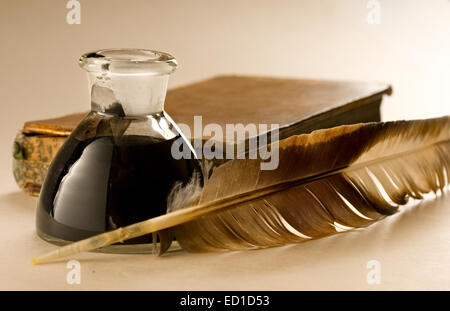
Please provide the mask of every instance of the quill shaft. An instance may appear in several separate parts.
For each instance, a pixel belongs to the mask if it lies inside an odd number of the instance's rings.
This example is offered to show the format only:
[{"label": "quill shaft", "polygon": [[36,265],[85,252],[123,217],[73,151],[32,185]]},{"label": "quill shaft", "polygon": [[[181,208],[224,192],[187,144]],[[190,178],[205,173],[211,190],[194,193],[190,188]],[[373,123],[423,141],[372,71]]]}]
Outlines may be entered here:
[{"label": "quill shaft", "polygon": [[[251,195],[243,194],[230,199],[211,202],[207,204],[199,205],[179,210],[140,222],[121,228],[103,233],[83,240],[72,243],[45,254],[32,259],[32,264],[36,265],[49,262],[59,258],[66,257],[79,253],[93,250],[130,239],[172,227],[178,225],[214,211],[242,202],[242,196],[246,196],[249,201],[257,197],[261,197],[262,193],[255,193]],[[280,190],[276,189],[266,189],[266,194],[272,193]]]}]

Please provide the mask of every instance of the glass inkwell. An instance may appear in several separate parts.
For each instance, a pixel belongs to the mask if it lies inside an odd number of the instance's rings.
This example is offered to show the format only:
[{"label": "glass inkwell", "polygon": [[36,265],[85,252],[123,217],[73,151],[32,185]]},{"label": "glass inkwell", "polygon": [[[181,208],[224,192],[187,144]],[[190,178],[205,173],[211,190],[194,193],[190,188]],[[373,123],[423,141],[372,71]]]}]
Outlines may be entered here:
[{"label": "glass inkwell", "polygon": [[[188,183],[195,174],[201,174],[199,163],[192,148],[176,125],[163,109],[169,75],[176,70],[177,62],[171,55],[157,51],[137,49],[108,49],[85,54],[80,58],[79,65],[87,71],[91,96],[91,111],[80,123],[64,143],[50,166],[40,194],[36,220],[37,234],[46,241],[61,245],[167,213],[167,196],[176,183]],[[109,247],[102,251],[125,252],[146,252],[152,249],[152,236],[148,235],[127,241],[122,244]],[[181,138],[192,152],[191,157],[184,157],[177,159],[171,155],[172,142]]]}]

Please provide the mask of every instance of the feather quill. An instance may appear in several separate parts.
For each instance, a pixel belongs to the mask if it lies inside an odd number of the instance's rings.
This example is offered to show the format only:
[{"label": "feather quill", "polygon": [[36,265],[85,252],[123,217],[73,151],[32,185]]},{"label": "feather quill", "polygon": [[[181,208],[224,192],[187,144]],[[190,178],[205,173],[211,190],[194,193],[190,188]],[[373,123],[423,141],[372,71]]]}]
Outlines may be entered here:
[{"label": "feather quill", "polygon": [[234,159],[216,168],[200,190],[194,179],[186,188],[179,187],[171,194],[169,210],[167,214],[68,245],[33,260],[35,264],[113,244],[127,239],[150,233],[158,233],[160,241],[159,255],[167,250],[174,237],[183,248],[192,251],[202,251],[270,247],[322,237],[350,229],[367,226],[397,211],[399,206],[407,203],[409,198],[422,199],[424,193],[441,191],[447,186],[450,169],[450,116],[435,119],[357,124],[314,131],[310,134],[293,136],[276,143],[279,150],[279,167],[272,171],[260,171],[261,159]]}]

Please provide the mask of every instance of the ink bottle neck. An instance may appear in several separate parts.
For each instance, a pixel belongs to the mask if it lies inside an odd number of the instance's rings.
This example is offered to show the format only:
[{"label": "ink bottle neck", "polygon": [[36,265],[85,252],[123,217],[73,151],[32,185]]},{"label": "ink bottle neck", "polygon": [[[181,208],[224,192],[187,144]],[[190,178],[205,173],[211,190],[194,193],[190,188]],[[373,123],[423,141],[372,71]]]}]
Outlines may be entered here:
[{"label": "ink bottle neck", "polygon": [[124,116],[139,116],[156,114],[163,111],[168,82],[170,74],[176,70],[177,62],[174,57],[169,54],[157,51],[138,49],[108,49],[84,54],[79,61],[80,66],[87,71],[91,98],[91,109],[96,112],[117,114],[118,110]]}]

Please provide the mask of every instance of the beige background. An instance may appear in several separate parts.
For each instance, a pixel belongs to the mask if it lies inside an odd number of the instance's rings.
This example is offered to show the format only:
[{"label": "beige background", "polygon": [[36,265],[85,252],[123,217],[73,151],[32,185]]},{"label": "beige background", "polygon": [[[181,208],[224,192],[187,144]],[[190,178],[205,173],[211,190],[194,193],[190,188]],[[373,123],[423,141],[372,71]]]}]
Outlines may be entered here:
[{"label": "beige background", "polygon": [[[450,0],[380,0],[380,25],[367,24],[368,0],[274,1],[207,1],[81,0],[81,25],[67,25],[65,0],[0,0],[0,92],[1,96],[0,131],[0,233],[0,289],[450,289],[450,206],[448,198],[424,204],[401,213],[368,229],[308,243],[269,250],[215,254],[175,254],[165,257],[84,254],[76,257],[82,262],[82,284],[75,286],[66,285],[65,275],[68,271],[63,263],[33,268],[28,264],[30,257],[54,248],[34,236],[34,211],[37,200],[21,193],[15,185],[11,172],[11,147],[14,136],[24,121],[89,109],[86,77],[75,61],[85,51],[111,47],[145,47],[170,52],[179,59],[180,67],[171,79],[171,87],[219,74],[231,73],[329,79],[380,81],[391,82],[395,94],[385,100],[382,110],[384,120],[429,117],[450,114]],[[382,270],[381,285],[368,285],[366,281],[366,262],[372,259],[379,260]]]}]

